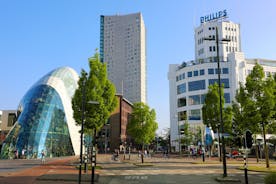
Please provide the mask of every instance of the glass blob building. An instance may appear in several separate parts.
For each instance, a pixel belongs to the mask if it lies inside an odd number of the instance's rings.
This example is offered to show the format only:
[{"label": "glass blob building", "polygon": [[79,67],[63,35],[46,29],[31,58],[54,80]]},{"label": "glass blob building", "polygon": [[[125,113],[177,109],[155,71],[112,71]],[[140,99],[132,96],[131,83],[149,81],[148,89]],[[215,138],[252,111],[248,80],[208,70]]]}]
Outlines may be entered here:
[{"label": "glass blob building", "polygon": [[52,157],[76,155],[79,155],[80,139],[79,132],[80,128],[76,124],[73,118],[73,112],[71,104],[71,100],[78,85],[78,74],[72,69],[68,67],[61,67],[50,72],[43,77],[29,89],[29,90],[24,96],[19,105],[18,109],[17,120],[7,136],[6,140],[4,141],[0,156],[2,159],[13,158],[18,155],[19,157],[28,158],[40,158],[42,151],[46,153],[46,157]]}]

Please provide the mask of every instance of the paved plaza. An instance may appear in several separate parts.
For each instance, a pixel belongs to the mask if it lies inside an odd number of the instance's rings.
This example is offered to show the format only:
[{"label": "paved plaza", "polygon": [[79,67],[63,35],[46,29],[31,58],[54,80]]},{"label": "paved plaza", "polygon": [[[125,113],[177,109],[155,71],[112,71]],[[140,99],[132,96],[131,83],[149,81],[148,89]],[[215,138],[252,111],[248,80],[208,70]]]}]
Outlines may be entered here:
[{"label": "paved plaza", "polygon": [[[191,158],[163,158],[160,156],[145,159],[146,164],[142,165],[140,164],[141,160],[137,155],[131,155],[130,161],[126,155],[126,161],[121,154],[119,162],[111,160],[111,155],[103,155],[97,155],[97,162],[101,169],[96,170],[97,180],[95,183],[108,184],[126,183],[129,184],[172,184],[180,183],[191,184],[195,183],[212,184],[220,183],[224,184],[237,183],[244,183],[244,179],[243,170],[236,169],[244,164],[242,160],[227,160],[227,172],[231,181],[219,182],[215,179],[222,176],[222,163],[214,159],[207,158],[204,164],[200,158],[195,159]],[[63,157],[61,158],[46,159],[46,164],[41,165],[40,160],[0,160],[0,183],[23,184],[36,184],[59,183],[69,184],[78,182],[78,171],[76,168],[78,157]],[[263,184],[265,173],[249,172],[249,184]],[[82,173],[82,183],[90,183],[91,171],[88,174]],[[255,164],[256,160],[251,160],[248,164]],[[271,165],[275,165],[275,162],[271,161]]]}]

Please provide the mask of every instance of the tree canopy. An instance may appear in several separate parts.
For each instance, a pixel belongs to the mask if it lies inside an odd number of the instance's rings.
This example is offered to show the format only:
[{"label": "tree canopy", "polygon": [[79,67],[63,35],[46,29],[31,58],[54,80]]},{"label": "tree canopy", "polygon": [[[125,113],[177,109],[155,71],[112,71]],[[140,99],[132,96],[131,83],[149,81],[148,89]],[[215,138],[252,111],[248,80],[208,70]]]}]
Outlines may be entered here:
[{"label": "tree canopy", "polygon": [[237,91],[236,96],[236,102],[233,103],[234,121],[233,120],[235,130],[241,134],[243,134],[246,129],[249,129],[253,133],[261,133],[261,128],[260,124],[263,123],[266,125],[270,124],[275,121],[275,90],[275,81],[272,76],[265,77],[265,75],[262,66],[258,64],[256,64],[253,69],[251,73],[247,76],[245,85],[240,83],[240,87]]},{"label": "tree canopy", "polygon": [[157,130],[158,126],[158,125],[156,121],[156,114],[154,109],[150,109],[150,107],[142,102],[138,102],[133,104],[133,109],[130,122],[128,123],[127,130],[129,134],[135,141],[136,142],[140,144],[149,144],[155,137],[155,131]]},{"label": "tree canopy", "polygon": [[[207,95],[206,93],[205,101],[202,108],[203,123],[209,127],[213,127],[212,128],[215,132],[220,126],[220,106],[219,87],[217,83],[213,84],[215,85],[209,85],[209,89]],[[232,112],[231,107],[228,107],[224,108],[225,101],[224,97],[224,93],[223,86],[222,84],[221,90],[221,94],[222,98],[221,99],[223,120],[224,126],[224,132],[228,132],[229,133],[231,132]]]},{"label": "tree canopy", "polygon": [[89,63],[90,70],[88,74],[85,70],[82,69],[80,77],[78,83],[78,88],[75,93],[72,99],[73,116],[79,126],[82,122],[82,112],[84,109],[84,132],[90,132],[95,129],[97,130],[101,128],[107,121],[111,113],[115,108],[117,104],[117,100],[115,95],[116,91],[114,85],[107,79],[106,64],[100,62],[98,51],[96,52],[93,57],[88,59]]}]

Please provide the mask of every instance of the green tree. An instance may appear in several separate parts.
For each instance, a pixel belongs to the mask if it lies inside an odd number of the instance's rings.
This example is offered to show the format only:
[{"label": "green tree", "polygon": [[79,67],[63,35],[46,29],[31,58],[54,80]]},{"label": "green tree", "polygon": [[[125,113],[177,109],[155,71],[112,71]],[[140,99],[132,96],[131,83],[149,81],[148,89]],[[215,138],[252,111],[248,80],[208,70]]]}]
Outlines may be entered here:
[{"label": "green tree", "polygon": [[[77,125],[81,125],[82,121],[82,111],[84,108],[84,132],[88,134],[94,133],[102,127],[107,121],[109,117],[111,112],[114,110],[117,105],[117,100],[115,95],[116,91],[114,85],[108,80],[107,75],[106,68],[106,64],[100,62],[99,55],[97,51],[92,58],[88,58],[90,70],[88,76],[85,70],[81,70],[81,75],[78,82],[78,88],[75,93],[72,99],[73,116],[77,124]],[[99,103],[96,105],[92,103],[92,101]],[[83,99],[84,103],[81,103]]]},{"label": "green tree", "polygon": [[182,125],[182,130],[181,130],[183,133],[183,135],[181,139],[181,143],[184,144],[185,147],[189,146],[191,143],[193,139],[193,135],[191,131],[190,130],[189,124],[187,122]]},{"label": "green tree", "polygon": [[241,85],[236,95],[236,100],[237,102],[233,104],[234,114],[234,126],[236,130],[243,134],[246,129],[249,129],[252,133],[256,133],[263,132],[264,139],[265,143],[266,161],[266,166],[269,167],[268,153],[267,150],[265,136],[268,125],[269,126],[275,121],[273,117],[275,114],[275,80],[270,75],[266,78],[263,70],[262,65],[256,64],[253,69],[251,73],[247,76],[245,86]]},{"label": "green tree", "polygon": [[[220,115],[219,88],[217,83],[213,84],[215,85],[209,85],[209,89],[207,95],[206,93],[205,101],[202,108],[203,119],[203,123],[207,126],[212,127],[212,129],[216,132],[220,127]],[[223,86],[222,84],[221,92],[221,96],[222,96],[221,100],[222,108],[223,121],[224,125],[224,132],[232,133],[231,127],[232,125],[232,109],[233,108],[229,107],[224,108],[225,99],[223,98],[224,94]]]},{"label": "green tree", "polygon": [[158,125],[156,121],[156,114],[154,109],[150,109],[150,107],[142,102],[138,102],[133,104],[133,110],[131,115],[131,119],[127,127],[127,131],[129,134],[137,143],[142,145],[142,153],[141,155],[142,163],[144,162],[143,157],[144,150],[144,146],[145,144],[149,144],[155,137],[155,131],[157,130],[158,126]]}]

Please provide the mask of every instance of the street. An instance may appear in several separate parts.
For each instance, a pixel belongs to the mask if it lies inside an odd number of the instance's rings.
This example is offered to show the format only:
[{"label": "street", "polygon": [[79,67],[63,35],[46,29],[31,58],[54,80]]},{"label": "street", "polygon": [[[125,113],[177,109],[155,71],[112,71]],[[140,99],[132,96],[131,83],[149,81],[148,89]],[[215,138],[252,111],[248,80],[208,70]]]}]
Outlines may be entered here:
[{"label": "street", "polygon": [[[107,154],[99,154],[97,157],[97,165],[102,168],[96,170],[99,179],[94,183],[105,184],[115,184],[119,183],[136,184],[170,184],[179,183],[192,184],[196,183],[211,184],[222,183],[220,184],[244,183],[244,171],[236,168],[243,165],[243,160],[227,160],[228,181],[219,182],[215,180],[222,177],[222,163],[215,158],[210,159],[206,157],[206,162],[203,163],[200,158],[195,159],[191,158],[168,158],[170,159],[159,157],[145,158],[145,164],[141,164],[141,161],[136,154],[131,155],[131,160],[123,160],[123,155],[120,155],[120,161],[115,161],[111,160],[111,155]],[[78,182],[78,170],[75,168],[78,163],[78,157],[60,157],[62,158],[46,159],[46,165],[40,165],[40,160],[0,160],[0,183],[25,183],[23,184],[34,183],[36,184],[57,183],[69,184]],[[265,173],[248,171],[249,184],[263,184]],[[82,173],[82,183],[90,183],[91,170],[88,174]],[[257,164],[255,160],[250,160],[249,164],[262,165],[265,163]],[[271,167],[276,165],[275,161],[271,161]]]}]

